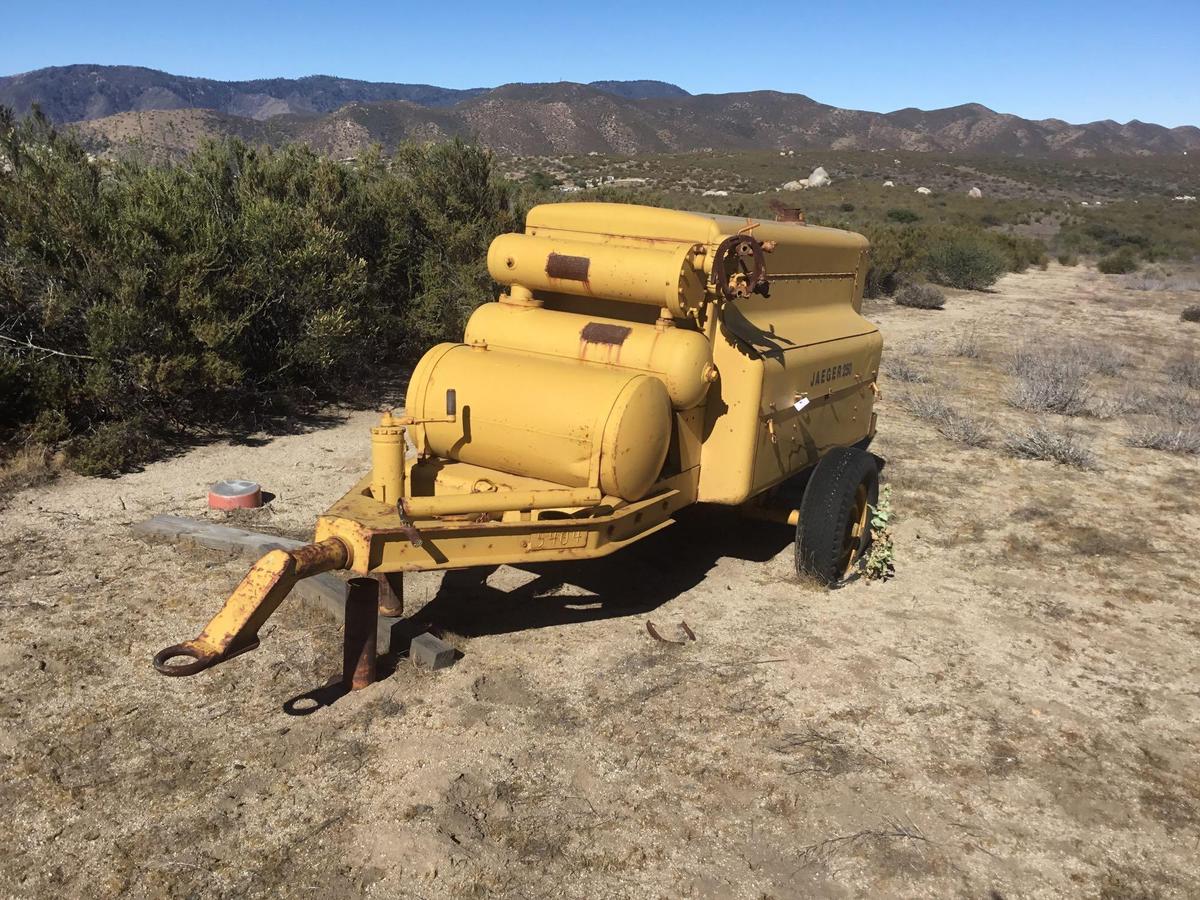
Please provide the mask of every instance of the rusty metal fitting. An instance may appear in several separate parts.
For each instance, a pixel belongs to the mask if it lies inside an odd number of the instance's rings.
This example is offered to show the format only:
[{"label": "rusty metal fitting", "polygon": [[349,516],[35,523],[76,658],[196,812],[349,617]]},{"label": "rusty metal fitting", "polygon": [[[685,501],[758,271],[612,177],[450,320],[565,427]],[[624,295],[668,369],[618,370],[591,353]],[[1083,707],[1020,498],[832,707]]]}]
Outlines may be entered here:
[{"label": "rusty metal fitting", "polygon": [[372,576],[378,581],[379,589],[379,616],[391,618],[398,618],[403,616],[404,607],[403,590],[403,573],[382,573]]},{"label": "rusty metal fitting", "polygon": [[379,607],[380,582],[376,578],[367,577],[349,579],[345,607],[343,670],[343,685],[350,690],[360,690],[374,683],[376,676],[377,634]]}]

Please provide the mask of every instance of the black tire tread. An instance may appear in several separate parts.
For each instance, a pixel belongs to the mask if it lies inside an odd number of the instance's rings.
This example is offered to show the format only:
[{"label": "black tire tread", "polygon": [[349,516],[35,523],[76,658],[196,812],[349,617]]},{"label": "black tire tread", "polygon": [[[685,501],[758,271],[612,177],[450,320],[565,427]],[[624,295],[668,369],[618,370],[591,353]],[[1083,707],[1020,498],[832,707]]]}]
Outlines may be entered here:
[{"label": "black tire tread", "polygon": [[795,545],[795,563],[798,574],[814,576],[827,585],[835,585],[843,577],[839,565],[843,552],[843,538],[849,517],[853,511],[855,491],[864,480],[868,480],[868,503],[875,505],[878,495],[878,466],[873,455],[854,447],[833,449],[818,462],[806,487],[802,501]]}]

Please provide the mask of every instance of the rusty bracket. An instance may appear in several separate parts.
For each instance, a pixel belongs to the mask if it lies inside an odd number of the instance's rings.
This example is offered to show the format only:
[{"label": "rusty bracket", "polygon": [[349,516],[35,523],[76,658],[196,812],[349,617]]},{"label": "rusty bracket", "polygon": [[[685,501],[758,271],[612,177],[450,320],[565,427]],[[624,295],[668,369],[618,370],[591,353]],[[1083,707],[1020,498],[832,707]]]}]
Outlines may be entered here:
[{"label": "rusty bracket", "polygon": [[717,248],[713,261],[711,280],[727,302],[731,302],[757,292],[765,297],[769,296],[769,280],[767,276],[764,255],[764,244],[746,232],[726,237]]},{"label": "rusty bracket", "polygon": [[396,507],[401,524],[401,530],[407,538],[413,547],[418,548],[423,545],[423,538],[408,513],[405,507],[405,498],[401,497],[397,502]]},{"label": "rusty bracket", "polygon": [[678,626],[686,637],[681,640],[674,640],[666,638],[661,635],[652,621],[647,620],[646,627],[648,634],[658,641],[663,643],[681,645],[696,641],[696,636],[692,630],[685,621],[681,621]]}]

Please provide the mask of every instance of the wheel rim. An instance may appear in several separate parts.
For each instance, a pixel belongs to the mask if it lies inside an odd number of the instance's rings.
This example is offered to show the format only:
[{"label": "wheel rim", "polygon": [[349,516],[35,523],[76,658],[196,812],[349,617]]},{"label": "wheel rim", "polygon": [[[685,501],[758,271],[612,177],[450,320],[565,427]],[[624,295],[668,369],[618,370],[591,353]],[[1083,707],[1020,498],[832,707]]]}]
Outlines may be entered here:
[{"label": "wheel rim", "polygon": [[843,551],[840,563],[841,573],[844,578],[850,574],[858,560],[867,530],[869,510],[867,486],[865,482],[858,485],[855,492],[853,505],[843,538]]}]

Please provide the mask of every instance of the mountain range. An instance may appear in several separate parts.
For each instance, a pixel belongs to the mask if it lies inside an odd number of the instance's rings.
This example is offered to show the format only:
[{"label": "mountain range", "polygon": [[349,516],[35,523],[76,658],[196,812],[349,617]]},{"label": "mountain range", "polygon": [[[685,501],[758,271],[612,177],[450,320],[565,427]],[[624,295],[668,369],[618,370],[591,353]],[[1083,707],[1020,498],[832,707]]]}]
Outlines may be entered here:
[{"label": "mountain range", "polygon": [[273,143],[297,139],[336,156],[352,155],[373,142],[391,146],[402,140],[470,136],[505,154],[532,155],[597,152],[627,154],[753,149],[908,150],[1041,157],[1087,157],[1105,155],[1177,155],[1200,147],[1200,127],[1168,128],[1138,121],[1071,124],[1059,119],[1030,120],[971,104],[927,111],[911,107],[884,114],[825,105],[803,95],[768,90],[696,95],[662,81],[612,81],[509,84],[494,88],[450,89],[424,84],[366,82],[326,76],[232,82],[182,76],[131,66],[71,65],[0,78],[0,103],[23,114],[35,103],[56,123],[75,123],[86,139],[101,148],[117,150],[132,141],[166,152],[185,152],[206,137],[224,134]]}]

